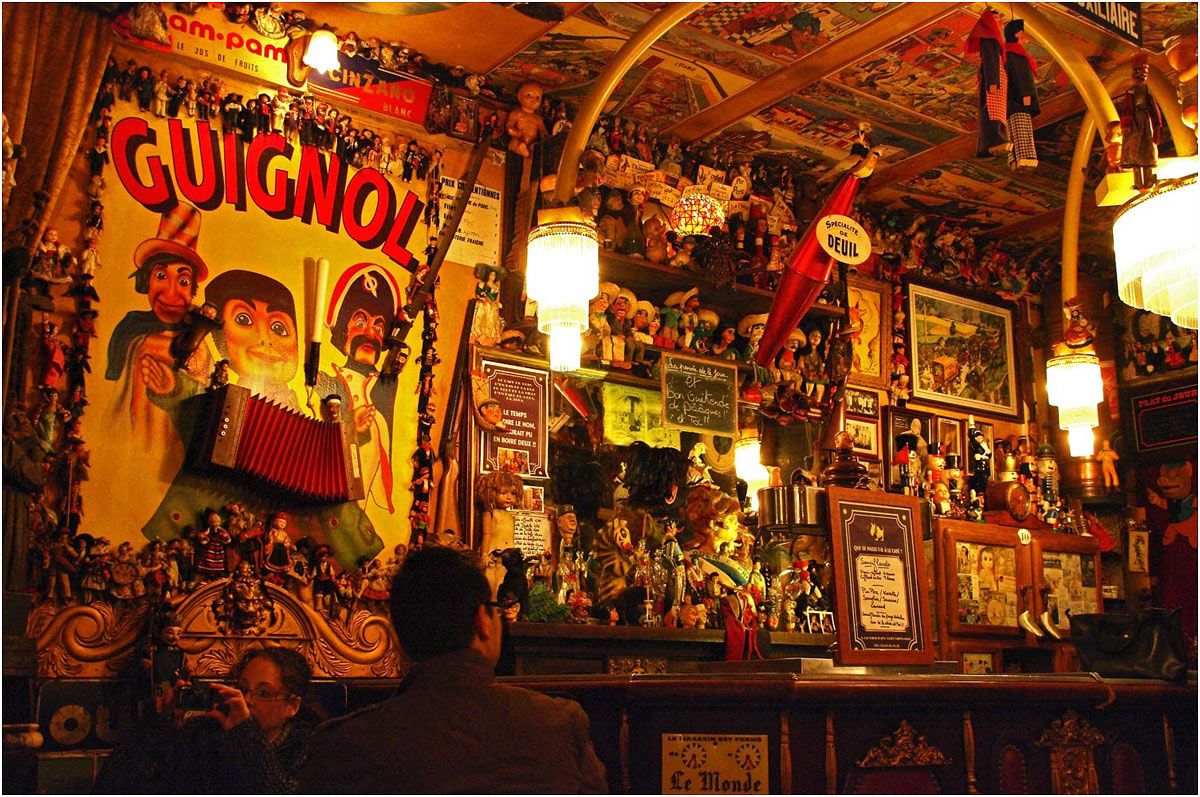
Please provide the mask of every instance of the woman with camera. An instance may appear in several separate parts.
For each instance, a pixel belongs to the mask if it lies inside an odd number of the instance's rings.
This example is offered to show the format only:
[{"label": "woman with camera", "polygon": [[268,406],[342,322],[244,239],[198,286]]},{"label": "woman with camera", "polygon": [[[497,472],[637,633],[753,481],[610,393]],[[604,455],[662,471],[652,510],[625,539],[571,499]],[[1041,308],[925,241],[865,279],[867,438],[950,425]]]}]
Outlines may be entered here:
[{"label": "woman with camera", "polygon": [[275,646],[248,651],[231,671],[227,682],[201,685],[179,683],[156,700],[158,711],[149,721],[130,731],[106,761],[95,786],[97,793],[285,793],[296,791],[295,774],[304,761],[313,726],[296,715],[301,712],[311,673],[308,663],[298,652]]}]

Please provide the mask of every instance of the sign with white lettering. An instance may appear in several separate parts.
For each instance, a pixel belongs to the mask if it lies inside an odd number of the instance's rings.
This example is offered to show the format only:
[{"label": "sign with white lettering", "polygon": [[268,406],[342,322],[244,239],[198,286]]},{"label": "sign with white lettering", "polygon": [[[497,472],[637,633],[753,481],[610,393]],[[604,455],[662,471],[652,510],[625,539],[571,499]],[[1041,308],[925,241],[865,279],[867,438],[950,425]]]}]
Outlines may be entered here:
[{"label": "sign with white lettering", "polygon": [[738,366],[663,352],[661,365],[663,408],[663,422],[667,428],[734,436],[738,433],[737,411]]},{"label": "sign with white lettering", "polygon": [[480,472],[484,473],[500,470],[515,472],[526,478],[543,479],[548,478],[548,447],[547,443],[549,388],[548,371],[482,358],[480,371],[487,382],[489,397],[499,402],[502,409],[503,427],[492,431],[480,430]]},{"label": "sign with white lettering", "polygon": [[1197,386],[1193,384],[1177,384],[1138,392],[1130,398],[1130,423],[1134,432],[1135,447],[1138,454],[1153,452],[1159,454],[1163,453],[1185,459],[1189,451],[1194,452],[1197,439]]},{"label": "sign with white lettering", "polygon": [[1139,47],[1142,47],[1142,11],[1140,2],[1065,2],[1058,4],[1073,14],[1083,18],[1103,29]]},{"label": "sign with white lettering", "polygon": [[663,794],[770,794],[768,737],[764,734],[753,735],[664,733],[661,737],[662,743],[661,768],[661,790]]},{"label": "sign with white lettering", "polygon": [[828,495],[834,554],[838,647],[834,657],[842,664],[926,664],[934,662],[923,556],[923,532],[920,502],[915,497],[834,487],[828,487]]},{"label": "sign with white lettering", "polygon": [[816,233],[818,242],[824,251],[835,259],[848,265],[859,265],[869,258],[871,251],[870,238],[864,229],[853,219],[844,215],[832,214],[822,218],[818,221]]},{"label": "sign with white lettering", "polygon": [[[499,266],[501,202],[501,192],[477,183],[447,255],[447,261],[472,266],[482,263]],[[447,218],[463,181],[444,175],[441,179],[442,186],[441,203],[442,218]]]},{"label": "sign with white lettering", "polygon": [[424,124],[432,89],[431,83],[406,74],[384,69],[375,60],[368,60],[359,55],[351,56],[338,52],[339,67],[322,74],[313,69],[308,78],[308,88],[314,95],[383,114],[416,125]]}]

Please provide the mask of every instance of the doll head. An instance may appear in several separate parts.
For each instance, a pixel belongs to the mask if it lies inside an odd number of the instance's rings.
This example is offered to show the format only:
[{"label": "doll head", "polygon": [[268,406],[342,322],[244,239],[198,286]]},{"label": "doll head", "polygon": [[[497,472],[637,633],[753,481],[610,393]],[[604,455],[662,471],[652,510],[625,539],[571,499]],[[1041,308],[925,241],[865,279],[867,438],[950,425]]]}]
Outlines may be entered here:
[{"label": "doll head", "polygon": [[523,490],[523,482],[518,474],[506,472],[497,471],[480,475],[476,483],[476,497],[486,510],[505,509],[512,509],[519,503]]}]

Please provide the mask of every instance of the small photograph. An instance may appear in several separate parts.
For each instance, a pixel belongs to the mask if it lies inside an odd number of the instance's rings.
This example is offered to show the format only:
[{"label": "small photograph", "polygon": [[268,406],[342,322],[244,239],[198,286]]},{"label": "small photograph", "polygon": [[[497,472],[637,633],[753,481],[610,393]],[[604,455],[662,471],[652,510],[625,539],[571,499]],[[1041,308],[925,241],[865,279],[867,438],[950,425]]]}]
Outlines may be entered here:
[{"label": "small photograph", "polygon": [[975,674],[988,675],[994,673],[994,667],[993,654],[989,653],[964,653],[962,661],[964,674]]},{"label": "small photograph", "polygon": [[936,421],[936,438],[940,446],[942,456],[956,455],[965,456],[964,431],[963,421],[956,419],[938,417]]},{"label": "small photograph", "polygon": [[452,94],[451,98],[449,135],[466,141],[475,142],[479,134],[479,117],[478,102],[473,98],[456,94]]},{"label": "small photograph", "polygon": [[844,428],[853,438],[853,450],[855,454],[876,459],[880,456],[878,435],[879,426],[877,421],[866,421],[846,418]]},{"label": "small photograph", "polygon": [[845,391],[845,411],[849,415],[867,418],[879,418],[879,392],[872,390],[846,386]]},{"label": "small photograph", "polygon": [[497,467],[498,471],[522,474],[530,474],[529,452],[521,450],[506,448],[497,448],[498,456]]},{"label": "small photograph", "polygon": [[524,486],[522,508],[527,511],[542,513],[545,511],[544,488],[537,486]]}]

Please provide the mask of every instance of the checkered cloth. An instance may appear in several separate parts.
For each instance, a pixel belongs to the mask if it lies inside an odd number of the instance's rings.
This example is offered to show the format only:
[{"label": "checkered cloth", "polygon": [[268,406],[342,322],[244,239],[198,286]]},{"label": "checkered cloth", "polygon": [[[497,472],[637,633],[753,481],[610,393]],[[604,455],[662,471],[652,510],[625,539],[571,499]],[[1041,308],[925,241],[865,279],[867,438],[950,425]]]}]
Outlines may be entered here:
[{"label": "checkered cloth", "polygon": [[1007,74],[1002,68],[999,72],[999,85],[987,88],[985,97],[988,120],[995,122],[1005,122],[1007,115]]},{"label": "checkered cloth", "polygon": [[1028,168],[1035,168],[1039,165],[1032,122],[1030,115],[1023,112],[1017,112],[1009,116],[1007,124],[1008,133],[1012,148],[1009,153],[1008,160],[1011,169]]}]

